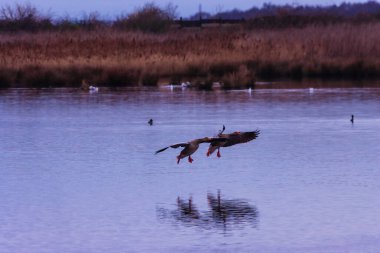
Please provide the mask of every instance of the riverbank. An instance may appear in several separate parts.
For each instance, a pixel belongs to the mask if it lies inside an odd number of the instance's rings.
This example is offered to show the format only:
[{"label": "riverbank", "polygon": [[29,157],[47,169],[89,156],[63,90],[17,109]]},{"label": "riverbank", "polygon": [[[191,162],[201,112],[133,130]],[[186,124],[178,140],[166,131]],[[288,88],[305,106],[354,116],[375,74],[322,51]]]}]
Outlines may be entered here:
[{"label": "riverbank", "polygon": [[246,30],[238,26],[233,27],[198,29],[176,29],[166,33],[157,35],[108,29],[100,29],[93,31],[75,31],[3,34],[0,38],[0,87],[79,87],[83,79],[92,84],[112,87],[146,85],[155,86],[161,83],[177,83],[189,81],[201,88],[208,89],[213,82],[222,82],[225,88],[244,87],[251,86],[255,81],[281,79],[323,78],[344,79],[363,79],[380,77],[380,23],[359,24],[339,24],[324,26],[312,26],[301,28]]}]

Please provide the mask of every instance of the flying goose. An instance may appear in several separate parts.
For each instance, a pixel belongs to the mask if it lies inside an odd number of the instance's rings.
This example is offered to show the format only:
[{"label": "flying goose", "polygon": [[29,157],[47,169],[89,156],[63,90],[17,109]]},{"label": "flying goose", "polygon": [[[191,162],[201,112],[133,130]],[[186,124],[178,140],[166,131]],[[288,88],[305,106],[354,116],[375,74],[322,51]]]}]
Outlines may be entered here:
[{"label": "flying goose", "polygon": [[177,164],[179,164],[180,160],[188,156],[188,160],[191,164],[194,160],[190,156],[198,149],[200,144],[205,142],[210,143],[215,143],[215,145],[219,145],[217,144],[222,141],[226,141],[226,139],[224,138],[215,138],[203,137],[205,138],[195,139],[185,143],[180,143],[169,146],[161,149],[155,152],[155,154],[157,154],[163,151],[164,151],[170,147],[173,148],[184,147],[184,148],[177,157]]},{"label": "flying goose", "polygon": [[218,137],[226,140],[225,141],[211,142],[209,146],[209,148],[207,152],[207,156],[209,156],[216,150],[218,150],[217,155],[217,157],[221,157],[220,150],[221,147],[228,147],[234,145],[248,142],[257,138],[260,132],[261,131],[257,130],[250,132],[235,132],[228,134],[223,134],[224,130],[225,130],[225,126],[223,124],[223,129],[219,132]]}]

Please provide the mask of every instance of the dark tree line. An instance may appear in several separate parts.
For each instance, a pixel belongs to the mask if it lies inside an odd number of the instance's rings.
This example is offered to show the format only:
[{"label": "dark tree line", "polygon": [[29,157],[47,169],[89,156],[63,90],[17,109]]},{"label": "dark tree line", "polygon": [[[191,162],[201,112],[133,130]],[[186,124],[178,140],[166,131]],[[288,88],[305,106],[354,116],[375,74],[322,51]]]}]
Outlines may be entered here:
[{"label": "dark tree line", "polygon": [[[44,14],[31,4],[22,4],[6,5],[0,8],[0,32],[35,31],[92,30],[106,28],[126,30],[135,30],[153,33],[161,33],[169,30],[178,18],[176,6],[169,4],[166,7],[162,8],[152,3],[148,3],[129,14],[119,15],[113,20],[103,20],[98,13],[91,13],[78,18],[62,17],[64,18],[54,18],[48,14]],[[370,1],[366,3],[343,3],[339,5],[321,6],[275,5],[269,4],[265,4],[260,8],[254,7],[245,11],[236,10],[221,12],[214,15],[204,12],[200,15],[199,13],[181,20],[195,20],[201,17],[204,19],[226,19],[245,20],[245,28],[252,29],[258,29],[296,27],[302,27],[311,24],[324,25],[345,22],[357,23],[376,22],[380,20],[380,4],[374,1]]]},{"label": "dark tree line", "polygon": [[109,21],[101,19],[98,13],[92,13],[85,15],[81,18],[74,18],[66,17],[53,19],[51,15],[44,14],[30,4],[23,4],[7,5],[0,8],[0,31],[5,32],[27,31],[62,30],[78,30],[83,29],[88,30],[92,30],[104,28],[111,28],[127,30],[139,30],[145,32],[150,32],[157,33],[167,31],[176,17],[176,7],[170,4],[168,4],[165,8],[161,8],[153,3],[147,3],[142,7],[137,9],[132,13],[128,15],[119,15],[115,20]]}]

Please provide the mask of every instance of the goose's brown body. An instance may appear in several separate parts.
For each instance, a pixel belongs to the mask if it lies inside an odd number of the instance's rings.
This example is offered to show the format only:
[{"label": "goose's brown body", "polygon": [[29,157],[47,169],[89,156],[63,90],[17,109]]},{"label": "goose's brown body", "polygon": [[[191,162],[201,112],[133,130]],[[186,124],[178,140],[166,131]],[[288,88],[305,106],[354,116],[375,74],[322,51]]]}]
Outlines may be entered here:
[{"label": "goose's brown body", "polygon": [[204,137],[206,138],[195,139],[185,143],[180,143],[169,146],[156,151],[156,154],[161,152],[164,151],[170,147],[173,148],[184,147],[184,148],[177,157],[177,163],[179,163],[181,159],[182,159],[188,156],[188,160],[191,164],[193,160],[190,156],[197,151],[201,143],[206,143],[204,142],[211,143],[211,142],[218,143],[226,140],[225,138],[217,137],[218,138],[214,138]]}]

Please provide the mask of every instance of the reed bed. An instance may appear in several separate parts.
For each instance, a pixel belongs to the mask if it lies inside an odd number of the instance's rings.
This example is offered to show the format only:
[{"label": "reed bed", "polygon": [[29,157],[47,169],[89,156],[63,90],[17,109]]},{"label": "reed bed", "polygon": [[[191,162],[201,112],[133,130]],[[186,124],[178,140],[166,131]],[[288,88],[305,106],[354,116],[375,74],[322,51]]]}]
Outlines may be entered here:
[{"label": "reed bed", "polygon": [[91,31],[75,31],[2,34],[0,38],[0,87],[36,86],[45,87],[79,86],[83,79],[100,86],[156,85],[162,82],[172,82],[191,81],[205,84],[217,81],[225,83],[228,88],[250,86],[258,79],[262,80],[284,78],[301,79],[305,77],[350,79],[379,77],[380,71],[380,23],[369,23],[360,25],[346,24],[338,24],[326,26],[310,26],[303,28],[289,28],[278,30],[246,30],[241,27],[194,29],[196,30],[176,29],[163,34],[150,34],[122,31],[108,28]]}]

